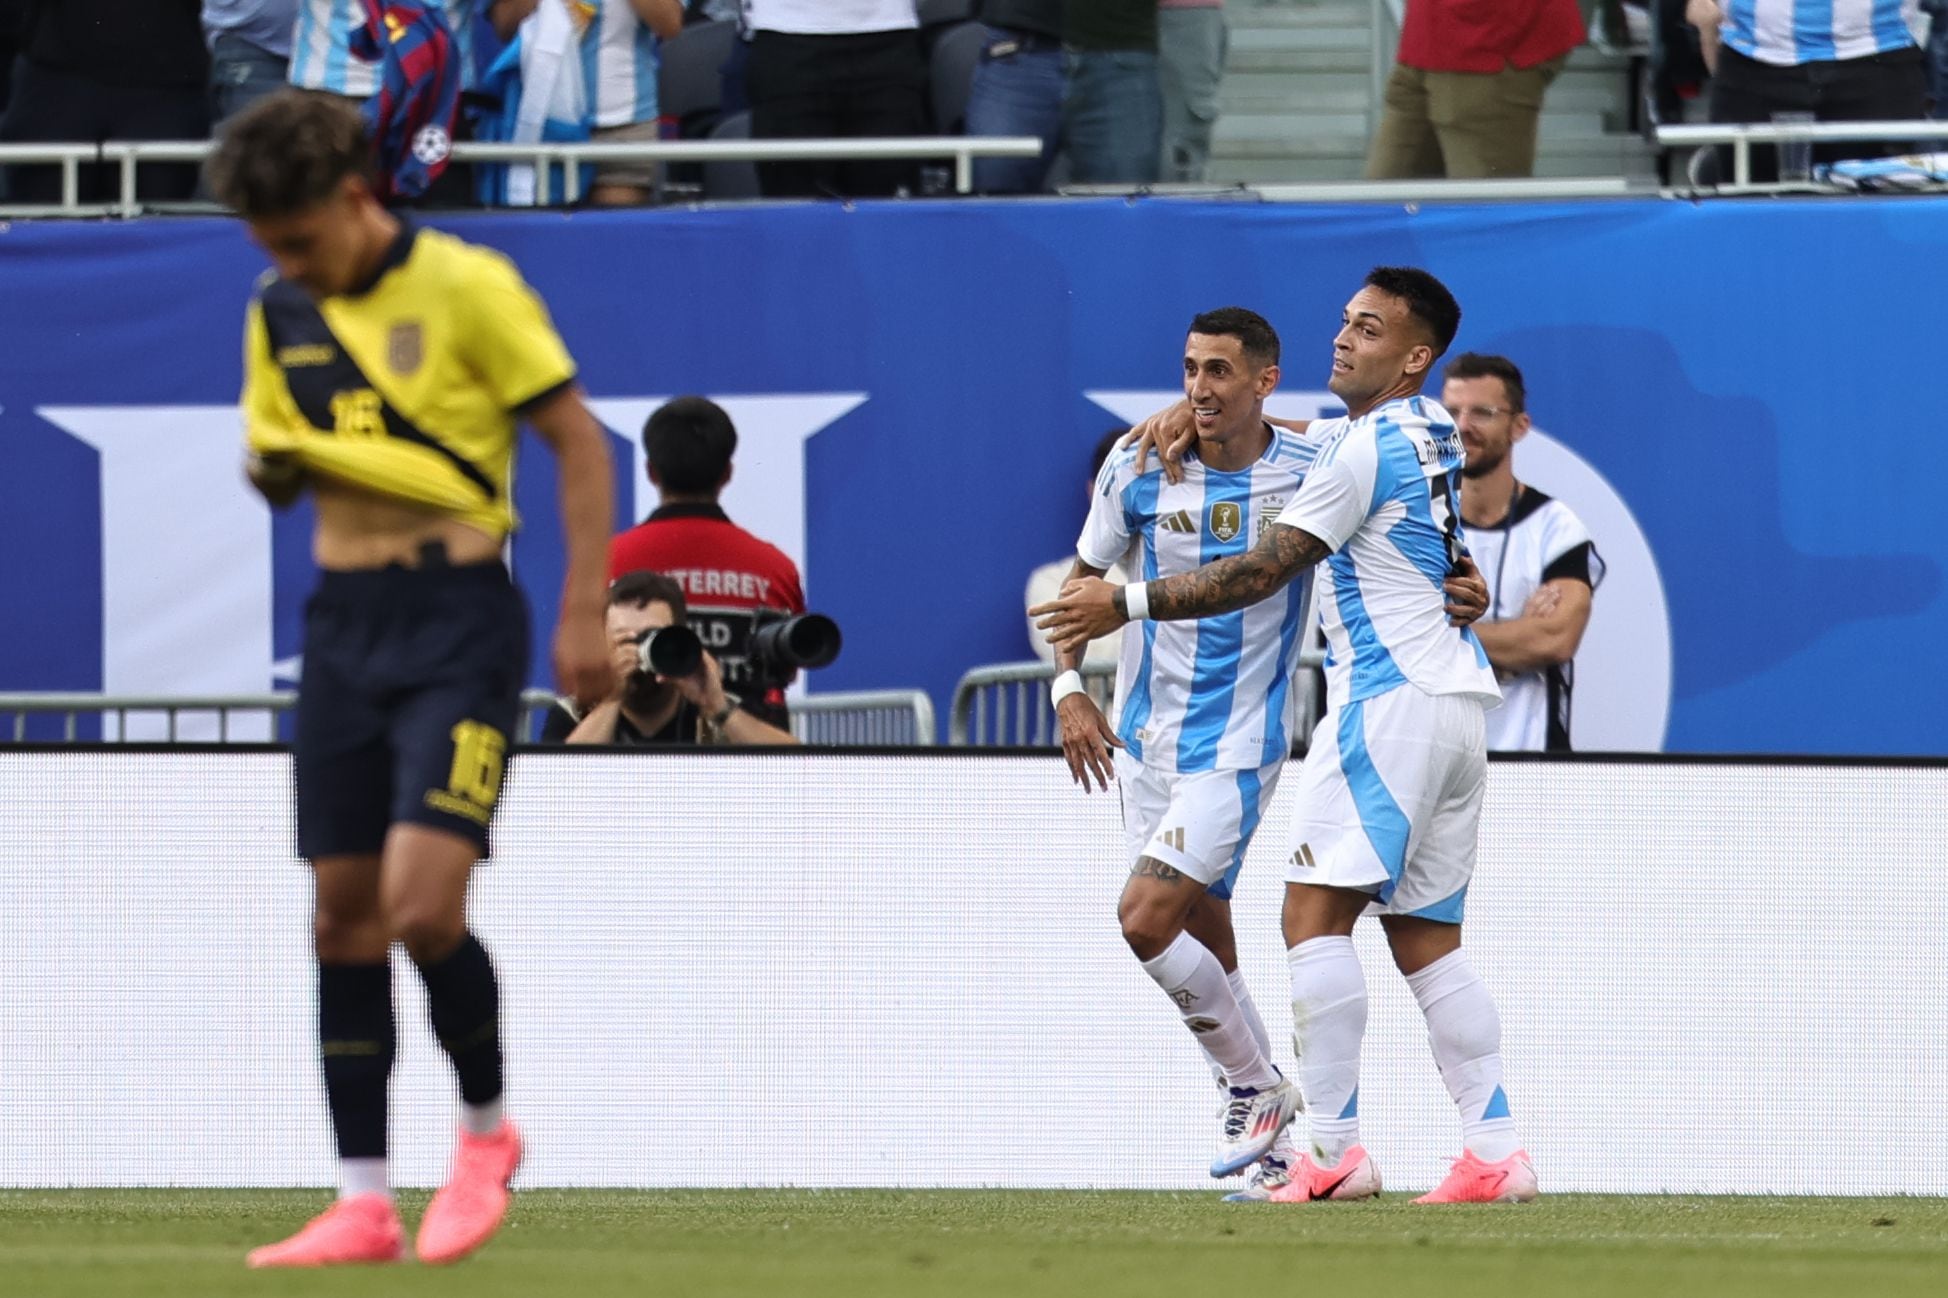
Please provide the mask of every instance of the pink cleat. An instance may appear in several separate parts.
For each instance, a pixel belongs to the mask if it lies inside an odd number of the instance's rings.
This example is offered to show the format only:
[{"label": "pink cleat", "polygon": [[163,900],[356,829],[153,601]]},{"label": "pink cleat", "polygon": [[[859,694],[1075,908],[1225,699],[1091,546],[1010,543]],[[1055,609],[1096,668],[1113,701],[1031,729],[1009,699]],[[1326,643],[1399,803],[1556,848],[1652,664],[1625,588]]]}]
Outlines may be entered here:
[{"label": "pink cleat", "polygon": [[1526,1151],[1518,1151],[1507,1158],[1491,1163],[1483,1161],[1469,1150],[1454,1162],[1448,1175],[1436,1189],[1412,1201],[1418,1204],[1513,1202],[1529,1202],[1537,1197],[1539,1190],[1531,1159]]},{"label": "pink cleat", "polygon": [[454,1263],[476,1250],[493,1235],[505,1215],[510,1197],[508,1185],[522,1158],[523,1146],[514,1125],[504,1121],[496,1134],[484,1137],[461,1131],[450,1181],[431,1199],[417,1235],[417,1253],[422,1262],[438,1264]]},{"label": "pink cleat", "polygon": [[403,1257],[403,1229],[391,1200],[383,1194],[367,1193],[340,1199],[295,1234],[280,1242],[256,1248],[247,1255],[247,1265],[252,1268],[318,1267],[343,1264],[396,1262]]},{"label": "pink cleat", "polygon": [[1292,1167],[1289,1182],[1270,1193],[1270,1201],[1282,1203],[1363,1199],[1377,1196],[1381,1190],[1381,1179],[1375,1164],[1362,1145],[1354,1145],[1346,1151],[1332,1168],[1320,1167],[1309,1151],[1301,1154]]}]

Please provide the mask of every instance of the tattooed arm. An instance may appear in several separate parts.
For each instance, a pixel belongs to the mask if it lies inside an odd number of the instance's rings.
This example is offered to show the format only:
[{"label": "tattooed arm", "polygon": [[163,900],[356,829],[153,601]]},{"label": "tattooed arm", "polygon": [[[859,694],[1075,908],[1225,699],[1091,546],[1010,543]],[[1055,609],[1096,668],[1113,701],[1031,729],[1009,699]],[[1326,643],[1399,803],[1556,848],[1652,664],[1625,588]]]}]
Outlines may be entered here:
[{"label": "tattooed arm", "polygon": [[[1324,543],[1304,530],[1274,522],[1250,551],[1211,562],[1191,572],[1149,582],[1149,618],[1156,620],[1193,619],[1236,610],[1265,599],[1331,553]],[[1116,609],[1128,618],[1124,592],[1119,589],[1115,596]]]},{"label": "tattooed arm", "polygon": [[[1242,608],[1274,593],[1330,553],[1324,542],[1304,530],[1275,522],[1250,552],[1217,560],[1192,572],[1148,582],[1149,618],[1159,620],[1193,619]],[[1128,622],[1126,587],[1114,586],[1095,578],[1070,581],[1060,598],[1030,610],[1039,620],[1036,625],[1059,650],[1074,650]]]}]

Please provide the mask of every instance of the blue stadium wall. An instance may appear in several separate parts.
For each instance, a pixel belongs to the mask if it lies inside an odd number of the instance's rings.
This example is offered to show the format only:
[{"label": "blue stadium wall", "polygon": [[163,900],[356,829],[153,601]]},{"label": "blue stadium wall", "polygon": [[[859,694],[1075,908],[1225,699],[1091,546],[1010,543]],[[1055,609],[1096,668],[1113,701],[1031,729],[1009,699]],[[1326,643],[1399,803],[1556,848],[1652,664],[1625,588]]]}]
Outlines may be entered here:
[{"label": "blue stadium wall", "polygon": [[[1122,414],[1175,388],[1183,328],[1194,311],[1237,302],[1262,310],[1283,332],[1288,410],[1321,409],[1329,342],[1344,300],[1373,264],[1423,264],[1447,279],[1466,309],[1458,348],[1507,353],[1528,371],[1531,407],[1547,437],[1518,450],[1518,471],[1611,523],[1594,529],[1636,582],[1602,610],[1615,631],[1605,687],[1653,721],[1607,745],[1707,752],[1948,753],[1948,675],[1932,667],[1948,635],[1936,389],[1948,268],[1948,208],[1940,200],[1688,204],[1650,200],[1578,204],[1306,207],[1166,200],[908,204],[439,218],[438,224],[509,253],[543,294],[616,434],[620,516],[641,513],[631,446],[640,414],[667,393],[708,392],[751,411],[734,514],[803,555],[812,602],[843,622],[848,648],[814,690],[921,685],[941,706],[967,667],[1028,656],[1020,595],[1029,568],[1068,552],[1079,525],[1090,444]],[[0,691],[269,686],[296,643],[309,570],[303,514],[261,518],[234,478],[240,313],[262,259],[229,221],[157,219],[125,224],[15,223],[0,232]],[[544,651],[562,566],[552,472],[531,443],[524,450],[517,497],[527,524],[514,549]],[[233,600],[205,609],[197,590],[242,582]]]}]

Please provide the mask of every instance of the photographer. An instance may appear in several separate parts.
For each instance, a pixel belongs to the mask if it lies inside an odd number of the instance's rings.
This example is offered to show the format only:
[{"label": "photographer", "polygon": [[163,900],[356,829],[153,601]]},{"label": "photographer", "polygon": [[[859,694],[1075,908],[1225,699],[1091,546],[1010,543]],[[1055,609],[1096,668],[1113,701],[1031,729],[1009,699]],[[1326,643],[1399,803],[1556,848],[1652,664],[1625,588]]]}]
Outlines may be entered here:
[{"label": "photographer", "polygon": [[[606,620],[612,653],[621,683],[615,694],[588,707],[564,698],[549,709],[541,737],[543,743],[626,745],[700,744],[776,745],[797,743],[795,737],[744,710],[737,695],[725,691],[718,662],[687,632],[687,608],[682,589],[670,578],[654,571],[635,571],[618,578],[609,588]],[[657,632],[685,628],[683,636],[657,637]],[[645,665],[645,658],[663,669],[659,672]]]},{"label": "photographer", "polygon": [[643,431],[647,476],[659,492],[660,503],[646,521],[611,540],[609,572],[612,580],[637,569],[661,572],[679,584],[690,601],[690,623],[718,659],[730,687],[746,696],[745,710],[777,726],[789,724],[784,692],[796,664],[763,661],[750,653],[753,629],[769,617],[806,613],[799,572],[785,553],[730,521],[718,502],[731,477],[737,433],[726,411],[704,397],[682,395],[650,414]]}]

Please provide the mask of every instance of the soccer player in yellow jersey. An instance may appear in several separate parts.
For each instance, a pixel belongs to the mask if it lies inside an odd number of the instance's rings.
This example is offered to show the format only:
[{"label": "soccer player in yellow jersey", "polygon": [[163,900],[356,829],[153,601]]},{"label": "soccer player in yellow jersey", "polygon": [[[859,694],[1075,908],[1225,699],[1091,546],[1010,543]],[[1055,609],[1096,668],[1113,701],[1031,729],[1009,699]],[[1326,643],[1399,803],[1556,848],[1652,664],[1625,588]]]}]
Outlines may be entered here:
[{"label": "soccer player in yellow jersey", "polygon": [[464,920],[469,873],[484,854],[528,663],[528,612],[500,557],[515,519],[509,492],[519,417],[531,423],[558,457],[569,566],[553,661],[561,691],[579,699],[607,697],[611,670],[603,623],[606,549],[611,529],[611,472],[606,435],[578,395],[574,368],[539,299],[502,255],[405,222],[375,200],[359,112],[329,97],[283,91],[233,119],[207,168],[213,193],[240,214],[273,263],[247,313],[244,406],[251,481],[277,506],[310,489],[317,513],[313,552],[322,577],[308,605],[294,750],[298,849],[314,869],[319,1032],[325,1084],[341,1168],[340,1199],[291,1238],[253,1251],[251,1266],[306,1266],[399,1260],[404,1240],[386,1176],[387,1085],[396,1043],[388,951],[402,942],[425,984],[433,1029],[457,1073],[463,1114],[451,1179],[429,1205],[416,1240],[421,1261],[454,1262],[482,1244],[501,1223],[522,1142],[501,1111],[502,1065],[495,969]]}]

